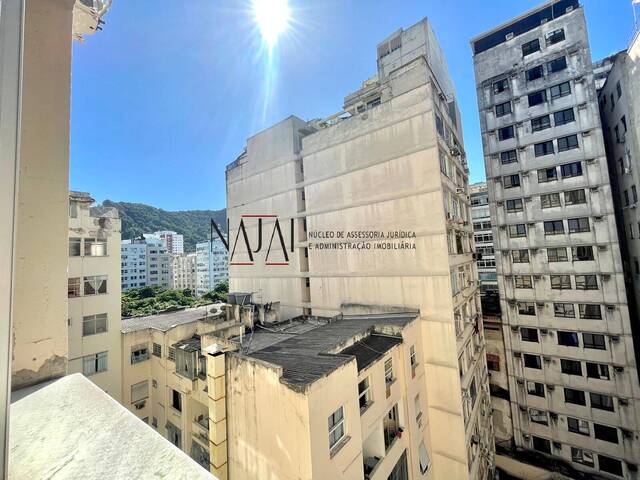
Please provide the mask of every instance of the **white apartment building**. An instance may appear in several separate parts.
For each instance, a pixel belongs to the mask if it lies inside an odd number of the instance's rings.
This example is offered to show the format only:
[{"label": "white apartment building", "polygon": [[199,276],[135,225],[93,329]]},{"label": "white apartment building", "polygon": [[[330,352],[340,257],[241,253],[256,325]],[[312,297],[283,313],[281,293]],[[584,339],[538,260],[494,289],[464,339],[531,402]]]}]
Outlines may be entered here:
[{"label": "white apartment building", "polygon": [[172,257],[172,261],[173,289],[180,290],[188,289],[194,292],[196,291],[197,279],[197,253],[192,253],[186,254],[174,254]]},{"label": "white apartment building", "polygon": [[577,0],[550,1],[471,40],[473,54],[500,294],[506,363],[499,368],[507,370],[515,446],[536,452],[541,463],[548,464],[549,456],[563,460],[567,467],[608,478],[637,478],[640,393],[629,312],[625,293],[623,270],[600,120],[584,12]]},{"label": "white apartment building", "polygon": [[228,253],[223,243],[218,238],[211,241],[196,244],[196,294],[200,296],[213,289],[220,283],[228,280]]},{"label": "white apartment building", "polygon": [[91,207],[95,200],[86,192],[69,192],[69,246],[68,285],[69,309],[68,313],[69,373],[82,373],[117,400],[121,400],[121,356],[120,349],[121,311],[120,266],[120,221],[116,208]]},{"label": "white apartment building", "polygon": [[121,267],[122,291],[145,286],[159,286],[172,289],[173,277],[171,272],[172,264],[172,258],[162,240],[157,236],[151,234],[128,240],[123,240],[121,247]]},{"label": "white apartment building", "polygon": [[638,188],[640,188],[640,30],[638,30],[630,44],[628,49],[612,57],[612,65],[606,81],[599,92],[599,103],[610,173],[612,181],[612,187],[618,222],[618,233],[623,254],[623,262],[629,302],[636,317],[640,303],[640,213],[638,209]]},{"label": "white apartment building", "polygon": [[[293,116],[249,138],[242,154],[227,167],[227,196],[230,248],[230,292],[253,292],[260,303],[278,302],[284,320],[305,315],[330,317],[342,314],[344,305],[360,305],[371,313],[414,310],[422,336],[414,349],[424,365],[425,407],[422,411],[424,426],[412,440],[424,443],[431,466],[422,478],[488,478],[493,467],[493,433],[488,409],[489,399],[482,323],[479,319],[480,299],[473,249],[467,169],[456,97],[443,54],[430,24],[426,19],[405,30],[400,28],[377,46],[377,75],[363,83],[362,88],[344,98],[344,110],[326,119],[307,122]],[[364,471],[355,456],[360,444],[331,453],[329,472],[343,471],[343,478],[364,478]],[[411,478],[418,469],[419,458],[409,454],[393,458],[394,478]],[[404,391],[398,404],[400,418],[408,418],[412,397]],[[407,250],[388,239],[408,233]],[[239,226],[242,219],[251,246],[247,247]],[[258,216],[262,217],[262,245],[259,241]],[[381,246],[374,238],[385,238]],[[362,438],[366,448],[370,438]]]},{"label": "white apartment building", "polygon": [[157,236],[164,241],[168,252],[174,255],[180,254],[184,254],[184,238],[182,234],[178,234],[173,231],[157,231],[152,234]]},{"label": "white apartment building", "polygon": [[469,186],[471,206],[471,217],[474,233],[474,240],[476,247],[478,275],[480,280],[480,291],[482,296],[489,291],[496,293],[498,291],[493,242],[493,236],[489,206],[489,200],[486,182],[480,182]]}]

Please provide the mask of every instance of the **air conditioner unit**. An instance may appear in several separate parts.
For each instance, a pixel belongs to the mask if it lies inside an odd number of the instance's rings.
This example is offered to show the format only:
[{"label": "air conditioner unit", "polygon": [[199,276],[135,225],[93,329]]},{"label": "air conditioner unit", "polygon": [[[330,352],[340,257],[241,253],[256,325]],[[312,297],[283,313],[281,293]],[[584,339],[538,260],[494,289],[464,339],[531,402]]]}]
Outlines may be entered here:
[{"label": "air conditioner unit", "polygon": [[586,160],[586,163],[589,164],[593,164],[595,162],[595,158],[590,158]]},{"label": "air conditioner unit", "polygon": [[558,414],[554,412],[549,412],[549,414],[551,418],[552,419],[557,420],[558,418]]},{"label": "air conditioner unit", "polygon": [[460,194],[463,193],[464,193],[464,189],[459,187],[457,188],[456,189],[456,193]]},{"label": "air conditioner unit", "polygon": [[553,391],[555,388],[556,387],[552,384],[547,384],[547,388],[549,391]]},{"label": "air conditioner unit", "polygon": [[543,302],[536,302],[536,304],[539,308],[543,308],[545,307],[545,303]]},{"label": "air conditioner unit", "polygon": [[585,137],[590,136],[591,132],[591,130],[586,130],[581,133],[582,137]]},{"label": "air conditioner unit", "polygon": [[514,357],[521,357],[521,352],[514,351],[513,354]]},{"label": "air conditioner unit", "polygon": [[606,251],[607,249],[607,245],[599,245],[598,248],[599,251]]},{"label": "air conditioner unit", "polygon": [[544,362],[549,363],[550,363],[552,359],[550,358],[552,357],[547,356],[543,356],[543,358]]},{"label": "air conditioner unit", "polygon": [[505,39],[506,41],[510,40],[514,38],[514,33],[512,32],[505,34]]},{"label": "air conditioner unit", "polygon": [[519,409],[523,412],[527,412],[527,407],[523,405],[519,405]]},{"label": "air conditioner unit", "polygon": [[617,335],[611,335],[610,338],[613,343],[618,343],[620,340],[619,336]]},{"label": "air conditioner unit", "polygon": [[528,203],[532,201],[532,197],[525,197],[524,199],[525,203]]},{"label": "air conditioner unit", "polygon": [[631,168],[627,167],[625,167],[624,170],[624,174],[630,174],[631,172]]},{"label": "air conditioner unit", "polygon": [[522,434],[523,439],[528,440],[530,439],[530,435],[525,433]]},{"label": "air conditioner unit", "polygon": [[616,305],[608,304],[606,306],[607,310],[612,311],[616,310]]},{"label": "air conditioner unit", "polygon": [[140,410],[144,408],[146,404],[146,401],[141,401],[135,404],[135,408],[136,410]]},{"label": "air conditioner unit", "polygon": [[610,280],[611,276],[610,274],[602,274],[602,279],[606,281],[609,280]]},{"label": "air conditioner unit", "polygon": [[603,216],[595,216],[594,219],[595,221],[599,222],[603,220]]},{"label": "air conditioner unit", "polygon": [[624,367],[619,365],[614,365],[613,367],[615,372],[618,373],[623,373],[624,371]]},{"label": "air conditioner unit", "polygon": [[519,327],[517,326],[511,326],[511,329],[512,331],[517,333],[519,331]]},{"label": "air conditioner unit", "polygon": [[597,192],[599,188],[598,186],[593,186],[595,187],[590,187],[590,191],[593,192]]},{"label": "air conditioner unit", "polygon": [[628,470],[632,472],[636,472],[638,469],[637,464],[632,463],[628,462],[625,462],[627,465]]},{"label": "air conditioner unit", "polygon": [[637,203],[633,203],[635,204],[631,204],[630,207],[632,209],[636,209],[637,207]]},{"label": "air conditioner unit", "polygon": [[618,398],[618,404],[622,406],[627,406],[629,402],[628,401],[627,399],[623,398]]},{"label": "air conditioner unit", "polygon": [[547,331],[549,330],[547,329],[542,328],[541,330],[540,328],[540,332],[542,335],[546,335],[550,332]]},{"label": "air conditioner unit", "polygon": [[517,379],[516,381],[518,385],[519,385],[523,386],[525,383],[526,382],[522,379]]},{"label": "air conditioner unit", "polygon": [[562,447],[562,444],[560,442],[554,441],[553,444],[554,448],[559,449],[563,448]]},{"label": "air conditioner unit", "polygon": [[497,201],[496,204],[498,206],[502,206],[503,204],[503,202],[501,201]]}]

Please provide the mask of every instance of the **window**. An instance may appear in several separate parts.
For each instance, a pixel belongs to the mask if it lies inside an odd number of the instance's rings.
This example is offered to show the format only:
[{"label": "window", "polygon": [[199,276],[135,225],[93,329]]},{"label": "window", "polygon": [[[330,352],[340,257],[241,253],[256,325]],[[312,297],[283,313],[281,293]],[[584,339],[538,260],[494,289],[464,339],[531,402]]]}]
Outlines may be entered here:
[{"label": "window", "polygon": [[85,238],[84,243],[84,256],[107,256],[107,244],[106,240],[102,240],[95,238]]},{"label": "window", "polygon": [[594,260],[593,246],[579,246],[577,247],[572,247],[572,255],[573,261],[590,261]]},{"label": "window", "polygon": [[567,150],[579,148],[578,140],[576,135],[569,135],[569,136],[558,138],[557,142],[558,146],[558,152],[567,151]]},{"label": "window", "polygon": [[591,408],[595,408],[610,411],[614,411],[613,401],[612,397],[607,395],[595,393],[590,393]]},{"label": "window", "polygon": [[623,127],[624,132],[625,132],[626,134],[627,130],[626,116],[623,115],[621,118],[621,123]]},{"label": "window", "polygon": [[565,36],[564,29],[557,29],[547,34],[545,38],[546,45],[549,46],[560,42],[565,40]]},{"label": "window", "polygon": [[523,211],[523,204],[522,199],[512,199],[506,201],[506,206],[507,212],[511,213],[515,212],[519,212]]},{"label": "window", "polygon": [[544,227],[545,235],[556,235],[564,233],[564,225],[562,220],[556,220],[552,221],[544,221]]},{"label": "window", "polygon": [[413,370],[414,369],[418,366],[416,348],[415,350],[415,345],[410,346],[410,357],[409,355],[410,365]]},{"label": "window", "polygon": [[509,102],[505,102],[495,106],[495,111],[496,117],[500,117],[505,115],[511,113],[511,103]]},{"label": "window", "polygon": [[527,81],[532,81],[541,78],[544,74],[542,65],[539,65],[525,71],[525,77]]},{"label": "window", "polygon": [[74,201],[70,201],[69,204],[69,217],[72,218],[77,218],[78,214],[78,203]]},{"label": "window", "polygon": [[83,373],[86,377],[97,373],[107,371],[107,360],[108,352],[102,352],[100,353],[94,354],[83,357]]},{"label": "window", "polygon": [[509,89],[508,79],[504,78],[493,83],[493,89],[494,93],[500,93],[505,91]]},{"label": "window", "polygon": [[171,407],[175,410],[179,412],[182,412],[182,400],[180,392],[179,392],[175,390],[171,389],[172,394],[171,401]]},{"label": "window", "polygon": [[617,124],[614,128],[616,140],[617,143],[620,143],[621,139],[620,136],[619,127]]},{"label": "window", "polygon": [[605,364],[601,364],[590,362],[586,362],[587,377],[592,378],[604,380],[610,380],[610,375],[609,366]]},{"label": "window", "polygon": [[160,344],[154,343],[153,344],[153,348],[152,352],[154,356],[161,358],[162,356],[162,348]]},{"label": "window", "polygon": [[580,376],[582,376],[582,371],[581,362],[579,361],[568,359],[561,359],[561,372],[565,374]]},{"label": "window", "polygon": [[422,412],[421,407],[420,398],[419,394],[415,396],[414,400],[415,418],[416,422],[420,427],[421,425]]},{"label": "window", "polygon": [[520,330],[521,337],[523,341],[533,342],[537,343],[539,342],[538,331],[536,328],[532,328],[522,327]]},{"label": "window", "polygon": [[503,164],[508,164],[517,162],[517,154],[516,150],[507,150],[509,151],[504,151],[500,153],[500,157],[502,165]]},{"label": "window", "polygon": [[99,314],[83,317],[83,336],[88,336],[96,334],[103,333],[107,332],[107,313]]},{"label": "window", "polygon": [[556,59],[552,60],[547,63],[547,70],[549,74],[561,71],[567,68],[566,56],[565,58],[564,56]]},{"label": "window", "polygon": [[151,423],[153,427],[157,429],[158,427],[158,421],[156,417],[152,417],[152,423]]},{"label": "window", "polygon": [[147,380],[131,385],[131,404],[137,403],[149,397],[149,390],[148,381]]},{"label": "window", "polygon": [[500,359],[498,355],[491,354],[487,353],[486,356],[488,369],[494,371],[499,372],[500,370]]},{"label": "window", "polygon": [[597,278],[596,275],[578,275],[575,277],[576,283],[576,289],[587,290],[598,290]]},{"label": "window", "polygon": [[582,435],[589,436],[590,435],[589,422],[584,420],[579,419],[570,417],[567,417],[568,431],[574,433]]},{"label": "window", "polygon": [[616,86],[617,93],[617,97],[620,98],[622,94],[621,86],[620,81],[617,81]]},{"label": "window", "polygon": [[613,443],[618,443],[618,433],[616,428],[594,423],[594,434],[595,438],[601,440]]},{"label": "window", "polygon": [[[582,176],[582,167],[580,161],[572,163],[561,165],[561,173],[563,178],[569,178],[571,177]],[[560,139],[559,140],[559,152],[560,150]]]},{"label": "window", "polygon": [[515,133],[513,124],[509,126],[498,129],[498,139],[501,141],[509,139],[514,138]]},{"label": "window", "polygon": [[515,288],[522,289],[529,289],[533,288],[532,281],[532,279],[530,275],[523,276],[521,275],[517,275],[514,277],[515,283]]},{"label": "window", "polygon": [[586,232],[590,231],[589,220],[587,217],[580,217],[582,218],[568,219],[568,227],[569,233],[577,233]]},{"label": "window", "polygon": [[529,251],[525,249],[521,250],[515,250],[511,252],[512,254],[512,259],[513,263],[529,263]]},{"label": "window", "polygon": [[531,408],[530,410],[529,408],[529,414],[531,422],[546,425],[548,425],[548,413],[545,411]]},{"label": "window", "polygon": [[602,471],[620,476],[623,476],[622,462],[616,459],[600,454],[598,454],[598,459],[599,469]]},{"label": "window", "polygon": [[605,340],[604,335],[600,334],[582,333],[583,339],[584,348],[603,350],[606,350]]},{"label": "window", "polygon": [[358,385],[359,397],[359,401],[360,411],[362,412],[372,403],[371,398],[371,393],[369,379],[368,377],[361,381]]},{"label": "window", "polygon": [[157,388],[157,381],[156,379],[152,379],[152,386],[153,388]]},{"label": "window", "polygon": [[169,347],[168,352],[168,356],[166,357],[170,360],[175,362],[175,348],[173,347]]},{"label": "window", "polygon": [[522,51],[523,57],[531,54],[540,50],[540,44],[539,39],[535,39],[526,43],[522,45]]},{"label": "window", "polygon": [[541,169],[537,171],[538,175],[538,182],[541,183],[558,180],[557,179],[557,171],[555,167],[553,167],[549,168]]},{"label": "window", "polygon": [[570,275],[550,275],[551,289],[555,289],[559,290],[566,289],[570,289],[572,288]]},{"label": "window", "polygon": [[585,406],[586,404],[585,393],[579,390],[568,388],[564,388],[564,392],[565,402]]},{"label": "window", "polygon": [[149,352],[147,346],[137,346],[132,348],[131,355],[131,364],[135,364],[149,359]]},{"label": "window", "polygon": [[178,448],[182,449],[181,448],[182,443],[181,440],[182,437],[181,430],[170,422],[167,420],[166,426],[167,432],[167,436],[168,440]]},{"label": "window", "polygon": [[592,467],[594,466],[593,453],[584,449],[576,447],[571,447],[571,451],[572,461],[578,463],[588,466]]},{"label": "window", "polygon": [[541,91],[534,92],[528,95],[528,106],[530,107],[538,105],[544,103],[546,100],[546,91],[544,90],[539,90]]},{"label": "window", "polygon": [[515,174],[511,175],[508,175],[503,177],[503,181],[504,187],[505,189],[519,187],[520,185],[520,179],[519,174]]},{"label": "window", "polygon": [[540,397],[545,397],[545,393],[544,384],[537,382],[527,381],[527,390],[528,394]]},{"label": "window", "polygon": [[424,441],[422,441],[419,446],[419,460],[420,472],[424,475],[428,470],[430,464],[430,460],[428,454]]},{"label": "window", "polygon": [[562,331],[558,330],[557,333],[558,346],[559,345],[574,347],[578,347],[579,345],[578,335],[577,332],[567,331]]},{"label": "window", "polygon": [[536,314],[535,309],[535,304],[532,302],[518,302],[518,313],[522,315],[534,315]]},{"label": "window", "polygon": [[575,318],[575,314],[574,305],[570,303],[554,303],[554,316],[561,318]]},{"label": "window", "polygon": [[532,436],[533,448],[538,451],[548,454],[551,454],[551,442],[547,439],[535,436]]},{"label": "window", "polygon": [[550,115],[543,115],[545,116],[538,117],[531,120],[531,126],[532,132],[540,131],[551,127]]},{"label": "window", "polygon": [[638,199],[638,197],[637,190],[635,185],[634,184],[631,188],[632,192],[633,200],[634,203],[637,203]]},{"label": "window", "polygon": [[555,126],[559,126],[567,124],[572,122],[575,120],[573,108],[568,109],[562,110],[554,113],[554,120]]},{"label": "window", "polygon": [[510,225],[509,228],[509,236],[512,238],[525,237],[526,235],[526,226],[523,224],[518,224],[516,225]]},{"label": "window", "polygon": [[73,237],[74,238],[69,238],[69,256],[71,257],[80,256],[81,252],[81,238]]},{"label": "window", "polygon": [[545,141],[547,142],[538,143],[534,145],[534,153],[536,157],[548,155],[554,153],[554,146],[552,141]]},{"label": "window", "polygon": [[392,358],[387,358],[389,359],[386,359],[384,364],[385,374],[385,381],[387,384],[392,383],[394,379],[393,374],[393,367]]},{"label": "window", "polygon": [[560,193],[551,193],[549,194],[545,194],[541,195],[541,208],[552,208],[561,206],[560,199]]},{"label": "window", "polygon": [[552,99],[559,98],[571,94],[571,89],[569,81],[556,85],[552,86],[550,89],[550,94]]},{"label": "window", "polygon": [[328,417],[329,444],[329,448],[333,449],[345,436],[344,414],[343,407],[341,407]]},{"label": "window", "polygon": [[84,295],[88,295],[103,294],[107,293],[107,276],[89,276],[84,278]]},{"label": "window", "polygon": [[69,298],[78,297],[81,295],[80,288],[80,278],[75,277],[77,278],[68,278],[68,296]]},{"label": "window", "polygon": [[586,204],[586,198],[585,191],[582,189],[567,191],[564,194],[565,200],[565,204],[567,205]]}]

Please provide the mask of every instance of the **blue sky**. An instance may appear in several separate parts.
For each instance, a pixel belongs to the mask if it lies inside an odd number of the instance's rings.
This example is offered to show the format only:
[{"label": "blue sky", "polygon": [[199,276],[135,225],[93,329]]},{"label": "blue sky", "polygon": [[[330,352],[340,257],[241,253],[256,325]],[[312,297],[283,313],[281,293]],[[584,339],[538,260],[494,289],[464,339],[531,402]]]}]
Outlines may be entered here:
[{"label": "blue sky", "polygon": [[[225,167],[242,149],[247,137],[292,113],[305,119],[327,116],[340,110],[343,97],[375,72],[376,43],[394,31],[429,16],[443,48],[459,99],[472,182],[485,178],[469,39],[540,3],[528,0],[393,1],[363,0],[289,0],[293,20],[289,32],[281,38],[269,69],[250,8],[250,0],[114,0],[103,30],[82,43],[74,42],[73,54],[71,163],[70,188],[91,192],[98,201],[106,199],[145,203],[168,210],[216,209],[225,207]],[[630,0],[583,0],[587,17],[593,59],[599,59],[625,47],[632,37],[633,13]]]}]

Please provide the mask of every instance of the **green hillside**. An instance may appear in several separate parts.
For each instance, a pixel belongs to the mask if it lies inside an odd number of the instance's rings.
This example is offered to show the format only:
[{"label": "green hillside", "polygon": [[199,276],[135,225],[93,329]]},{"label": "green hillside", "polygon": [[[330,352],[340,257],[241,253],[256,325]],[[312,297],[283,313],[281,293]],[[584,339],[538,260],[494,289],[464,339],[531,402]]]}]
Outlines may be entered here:
[{"label": "green hillside", "polygon": [[105,200],[102,205],[117,208],[119,212],[122,224],[122,239],[130,239],[143,233],[150,233],[161,230],[171,230],[184,235],[184,252],[195,252],[195,245],[199,242],[207,241],[210,233],[210,219],[212,218],[226,231],[226,210],[203,210],[167,211],[147,205],[138,203],[116,202]]}]

